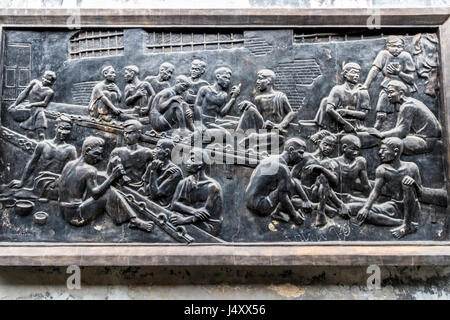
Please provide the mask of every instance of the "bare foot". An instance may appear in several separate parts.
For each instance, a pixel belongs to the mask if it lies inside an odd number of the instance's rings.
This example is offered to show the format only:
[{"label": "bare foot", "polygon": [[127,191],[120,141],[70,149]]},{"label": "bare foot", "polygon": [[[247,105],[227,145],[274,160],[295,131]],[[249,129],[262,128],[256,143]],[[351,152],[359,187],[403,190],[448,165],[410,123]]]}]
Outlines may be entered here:
[{"label": "bare foot", "polygon": [[142,230],[148,232],[152,232],[154,228],[154,223],[150,221],[145,221],[138,218],[133,218],[129,223],[129,228],[134,228]]},{"label": "bare foot", "polygon": [[69,223],[72,225],[77,226],[77,227],[82,226],[86,224],[86,220],[77,218],[73,218]]},{"label": "bare foot", "polygon": [[418,224],[414,222],[412,222],[411,225],[402,224],[402,225],[396,228],[392,229],[391,230],[392,235],[396,238],[399,239],[407,235],[408,234],[414,233],[418,228]]}]

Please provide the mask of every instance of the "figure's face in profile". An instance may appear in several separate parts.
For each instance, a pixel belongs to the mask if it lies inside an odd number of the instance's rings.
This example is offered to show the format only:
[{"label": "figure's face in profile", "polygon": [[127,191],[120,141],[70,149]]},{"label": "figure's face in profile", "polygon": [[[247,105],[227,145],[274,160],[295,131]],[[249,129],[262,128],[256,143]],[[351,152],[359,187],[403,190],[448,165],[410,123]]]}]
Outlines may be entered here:
[{"label": "figure's face in profile", "polygon": [[109,81],[114,82],[116,78],[116,73],[114,69],[110,68],[111,69],[107,69],[104,73],[104,78]]},{"label": "figure's face in profile", "polygon": [[305,150],[306,149],[302,146],[290,150],[289,155],[289,160],[290,164],[295,164],[299,162],[303,159]]},{"label": "figure's face in profile", "polygon": [[160,77],[163,81],[167,81],[171,79],[172,75],[174,70],[170,67],[165,66],[161,66],[159,71]]},{"label": "figure's face in profile", "polygon": [[330,137],[326,137],[320,142],[319,147],[319,148],[324,156],[330,156],[333,152],[335,147],[335,143]]},{"label": "figure's face in profile", "polygon": [[139,140],[140,135],[139,131],[135,128],[133,127],[129,127],[131,128],[125,128],[124,133],[123,132],[125,142],[127,145],[131,145],[137,143]]},{"label": "figure's face in profile", "polygon": [[391,103],[396,104],[394,103],[399,103],[401,100],[401,96],[400,91],[395,88],[396,87],[389,86],[387,92],[388,98],[390,102]]},{"label": "figure's face in profile", "polygon": [[93,165],[99,162],[103,159],[103,145],[97,145],[87,150],[85,156],[86,162]]},{"label": "figure's face in profile", "polygon": [[271,85],[272,79],[269,77],[261,73],[260,72],[257,76],[256,84],[256,88],[261,92],[265,91]]},{"label": "figure's face in profile", "polygon": [[183,92],[185,92],[189,87],[189,83],[182,79],[177,79],[175,85],[175,89],[178,93]]},{"label": "figure's face in profile", "polygon": [[204,69],[201,65],[197,64],[193,64],[191,65],[190,74],[193,79],[196,79],[202,76],[205,70]]},{"label": "figure's face in profile", "polygon": [[203,164],[200,159],[196,159],[196,156],[193,154],[191,154],[190,158],[187,160],[186,165],[186,170],[191,174],[195,174],[201,170],[203,166]]},{"label": "figure's face in profile", "polygon": [[217,82],[221,88],[225,89],[228,88],[231,82],[231,74],[227,72],[224,72],[216,75]]},{"label": "figure's face in profile", "polygon": [[42,79],[42,83],[44,86],[48,86],[49,87],[53,85],[55,81],[55,79],[50,75],[46,73],[46,74],[43,75]]},{"label": "figure's face in profile", "polygon": [[345,73],[345,76],[346,80],[350,82],[350,83],[357,84],[359,80],[360,74],[360,70],[355,68],[353,68],[351,69]]},{"label": "figure's face in profile", "polygon": [[395,158],[396,157],[396,153],[394,149],[393,151],[393,148],[385,144],[382,144],[379,151],[379,156],[382,163],[388,163],[392,162]]},{"label": "figure's face in profile", "polygon": [[386,47],[389,53],[396,57],[402,52],[404,48],[401,42],[397,42],[393,43],[388,43]]},{"label": "figure's face in profile", "polygon": [[345,144],[343,147],[344,153],[346,158],[353,160],[359,155],[360,150],[359,146],[356,145],[352,143],[348,143],[350,144]]},{"label": "figure's face in profile", "polygon": [[125,79],[127,82],[131,82],[133,79],[135,75],[133,71],[126,69],[125,70]]},{"label": "figure's face in profile", "polygon": [[56,134],[57,138],[63,141],[67,139],[70,134],[71,130],[71,125],[68,123],[62,122],[60,123],[59,123],[56,129]]}]

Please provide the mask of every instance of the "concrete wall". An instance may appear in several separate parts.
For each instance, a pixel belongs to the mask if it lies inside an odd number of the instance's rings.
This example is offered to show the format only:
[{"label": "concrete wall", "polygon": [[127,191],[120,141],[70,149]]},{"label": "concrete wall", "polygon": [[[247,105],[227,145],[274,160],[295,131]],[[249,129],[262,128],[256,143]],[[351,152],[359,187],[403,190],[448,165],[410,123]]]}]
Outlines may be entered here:
[{"label": "concrete wall", "polygon": [[[381,267],[381,288],[371,290],[366,284],[369,275],[363,267],[304,267],[290,268],[278,267],[266,268],[218,267],[200,268],[168,267],[148,268],[131,267],[125,268],[81,268],[81,290],[69,290],[66,286],[67,277],[66,268],[54,267],[29,267],[25,268],[1,267],[0,272],[0,299],[450,299],[450,267]],[[290,8],[325,8],[427,7],[449,7],[449,0],[323,0],[200,0],[187,2],[183,0],[105,0],[0,0],[0,7],[29,8],[72,8],[76,7],[131,8],[141,7],[162,8],[265,8],[269,7]]]}]

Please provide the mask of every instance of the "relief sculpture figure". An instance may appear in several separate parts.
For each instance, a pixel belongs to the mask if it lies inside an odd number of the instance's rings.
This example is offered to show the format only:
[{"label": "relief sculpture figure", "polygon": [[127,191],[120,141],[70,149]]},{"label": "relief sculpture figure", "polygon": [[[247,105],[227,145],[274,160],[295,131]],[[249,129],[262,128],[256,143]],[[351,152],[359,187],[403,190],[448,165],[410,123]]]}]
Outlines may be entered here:
[{"label": "relief sculpture figure", "polygon": [[133,109],[135,114],[140,118],[147,117],[149,112],[152,100],[155,96],[155,92],[151,84],[146,81],[140,81],[138,75],[139,77],[139,67],[132,65],[125,68],[125,79],[127,83],[125,87],[124,92],[125,104]]},{"label": "relief sculpture figure", "polygon": [[[382,225],[399,226],[391,230],[392,234],[395,238],[401,238],[408,234],[413,233],[417,230],[418,224],[412,220],[420,218],[420,206],[419,199],[422,187],[421,177],[418,166],[412,162],[400,161],[403,149],[403,143],[401,139],[395,137],[391,137],[383,140],[379,153],[382,164],[376,168],[376,179],[372,190],[367,201],[357,214],[357,220],[361,222],[367,219],[371,224]],[[375,201],[382,198],[386,199],[379,205],[375,204]]]},{"label": "relief sculpture figure", "polygon": [[89,109],[89,113],[91,117],[100,119],[106,121],[110,121],[113,119],[121,119],[127,116],[123,115],[123,111],[118,107],[122,97],[122,94],[119,88],[115,83],[116,75],[115,69],[111,66],[104,67],[101,73],[104,79],[104,80],[98,83],[93,89],[90,100]]},{"label": "relief sculpture figure", "polygon": [[395,80],[403,82],[407,88],[409,93],[417,92],[417,88],[414,75],[416,71],[415,64],[411,55],[409,52],[404,51],[405,43],[403,38],[398,36],[391,36],[386,41],[386,49],[379,52],[375,59],[363,86],[365,88],[369,88],[371,84],[381,71],[384,77],[381,83],[381,90],[378,99],[376,110],[377,113],[374,127],[379,130],[389,130],[396,124],[396,113],[399,111],[389,101],[387,91],[388,84],[391,80]]},{"label": "relief sculpture figure", "polygon": [[67,163],[62,172],[59,181],[59,207],[64,219],[74,226],[83,226],[88,224],[105,212],[113,221],[117,225],[127,222],[130,228],[136,228],[150,233],[154,227],[154,223],[150,221],[145,221],[139,218],[127,202],[125,198],[111,185],[124,174],[124,167],[120,164],[116,165],[111,171],[111,175],[107,175],[103,182],[99,182],[101,174],[95,166],[103,159],[104,146],[105,142],[101,138],[90,136],[85,139],[83,143],[81,157]]},{"label": "relief sculpture figure", "polygon": [[179,129],[183,134],[187,131],[193,131],[193,113],[186,101],[183,100],[182,94],[187,91],[190,86],[190,80],[185,76],[181,75],[176,77],[176,81],[174,86],[163,90],[156,95],[153,101],[150,113],[150,123],[153,129],[159,132],[172,130],[173,129]]},{"label": "relief sculpture figure", "polygon": [[205,152],[201,150],[193,150],[186,164],[186,168],[189,174],[189,176],[180,181],[178,184],[173,197],[171,208],[176,213],[169,218],[170,222],[175,225],[193,224],[204,230],[212,235],[217,236],[221,230],[223,219],[223,194],[222,189],[219,183],[205,174],[206,166],[209,161]]},{"label": "relief sculpture figure", "polygon": [[334,86],[327,98],[322,100],[315,118],[315,122],[322,128],[331,132],[337,133],[343,130],[348,133],[357,131],[360,127],[364,125],[366,117],[371,108],[369,95],[367,90],[363,90],[361,85],[358,84],[361,69],[358,63],[348,63],[343,66],[342,75],[344,79],[344,84]]},{"label": "relief sculpture figure", "polygon": [[13,119],[20,122],[20,127],[26,130],[28,138],[36,138],[41,141],[45,139],[45,131],[49,125],[44,110],[52,100],[54,93],[52,86],[56,80],[56,74],[52,71],[46,71],[43,75],[41,80],[33,80],[19,95],[14,103],[8,108],[8,112],[12,115]]},{"label": "relief sculpture figure", "polygon": [[189,79],[191,84],[190,89],[186,92],[184,100],[190,104],[194,104],[198,93],[201,87],[209,85],[208,81],[201,78],[205,74],[207,64],[203,61],[198,59],[192,60],[190,71],[190,75]]},{"label": "relief sculpture figure", "polygon": [[139,145],[139,141],[142,134],[142,125],[139,121],[131,119],[124,122],[124,128],[123,135],[126,146],[121,147],[117,147],[111,152],[107,168],[107,172],[109,175],[117,164],[121,164],[124,169],[124,174],[121,178],[128,186],[137,189],[143,186],[142,179],[148,164],[153,160],[153,150]]},{"label": "relief sculpture figure", "polygon": [[251,129],[259,130],[260,129],[277,129],[280,131],[284,131],[295,116],[295,113],[292,108],[286,95],[282,92],[274,89],[274,84],[276,77],[275,73],[272,70],[264,69],[257,73],[256,87],[259,92],[254,99],[254,104],[247,100],[240,103],[238,107],[239,107],[242,113],[241,117],[236,129],[244,131]]},{"label": "relief sculpture figure", "polygon": [[171,63],[165,62],[164,63],[160,65],[158,75],[154,76],[149,76],[145,78],[146,82],[150,83],[156,94],[170,87],[170,80],[175,69],[175,68]]},{"label": "relief sculpture figure", "polygon": [[165,206],[169,206],[178,184],[183,177],[183,173],[180,167],[175,164],[171,161],[171,154],[175,144],[169,139],[160,139],[157,143],[155,151],[155,158],[148,166],[142,179],[143,181],[143,187],[140,191],[149,196],[151,200],[155,201],[160,205]]},{"label": "relief sculpture figure", "polygon": [[72,126],[72,120],[64,115],[58,118],[55,130],[55,135],[54,139],[44,140],[38,143],[30,159],[25,166],[22,176],[20,180],[14,180],[10,183],[10,187],[15,188],[32,188],[35,193],[44,198],[49,198],[56,201],[58,197],[57,186],[57,180],[65,165],[69,162],[77,158],[77,152],[74,146],[66,142],[71,132]]},{"label": "relief sculpture figure", "polygon": [[422,154],[432,152],[434,148],[440,145],[440,140],[442,132],[440,124],[436,117],[433,113],[425,104],[418,100],[407,95],[408,90],[405,84],[399,81],[394,80],[389,83],[387,88],[389,101],[394,104],[399,105],[398,117],[395,127],[390,130],[380,132],[375,129],[368,131],[377,138],[383,139],[389,137],[397,137],[403,139],[404,149],[404,154],[411,155]]},{"label": "relief sculpture figure", "polygon": [[284,151],[279,155],[275,155],[262,160],[253,172],[248,185],[245,191],[245,200],[247,208],[251,211],[261,216],[270,216],[275,219],[285,221],[290,220],[296,224],[301,224],[305,221],[304,210],[308,211],[312,207],[301,185],[298,180],[294,180],[289,167],[296,164],[302,160],[307,146],[303,140],[296,138],[290,138],[284,145]]}]

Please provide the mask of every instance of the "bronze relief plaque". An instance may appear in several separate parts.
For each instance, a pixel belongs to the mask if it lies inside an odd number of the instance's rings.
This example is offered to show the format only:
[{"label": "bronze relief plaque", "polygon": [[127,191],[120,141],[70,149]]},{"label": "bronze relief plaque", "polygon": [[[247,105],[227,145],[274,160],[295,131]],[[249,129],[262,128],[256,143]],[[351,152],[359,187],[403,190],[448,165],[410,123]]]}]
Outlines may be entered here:
[{"label": "bronze relief plaque", "polygon": [[447,200],[447,166],[440,61],[440,41],[437,29],[327,29],[322,34],[313,29],[287,28],[129,28],[119,27],[68,29],[22,29],[10,27],[3,30],[0,159],[1,238],[2,242],[170,243],[285,243],[343,241],[424,241],[445,240]]}]

